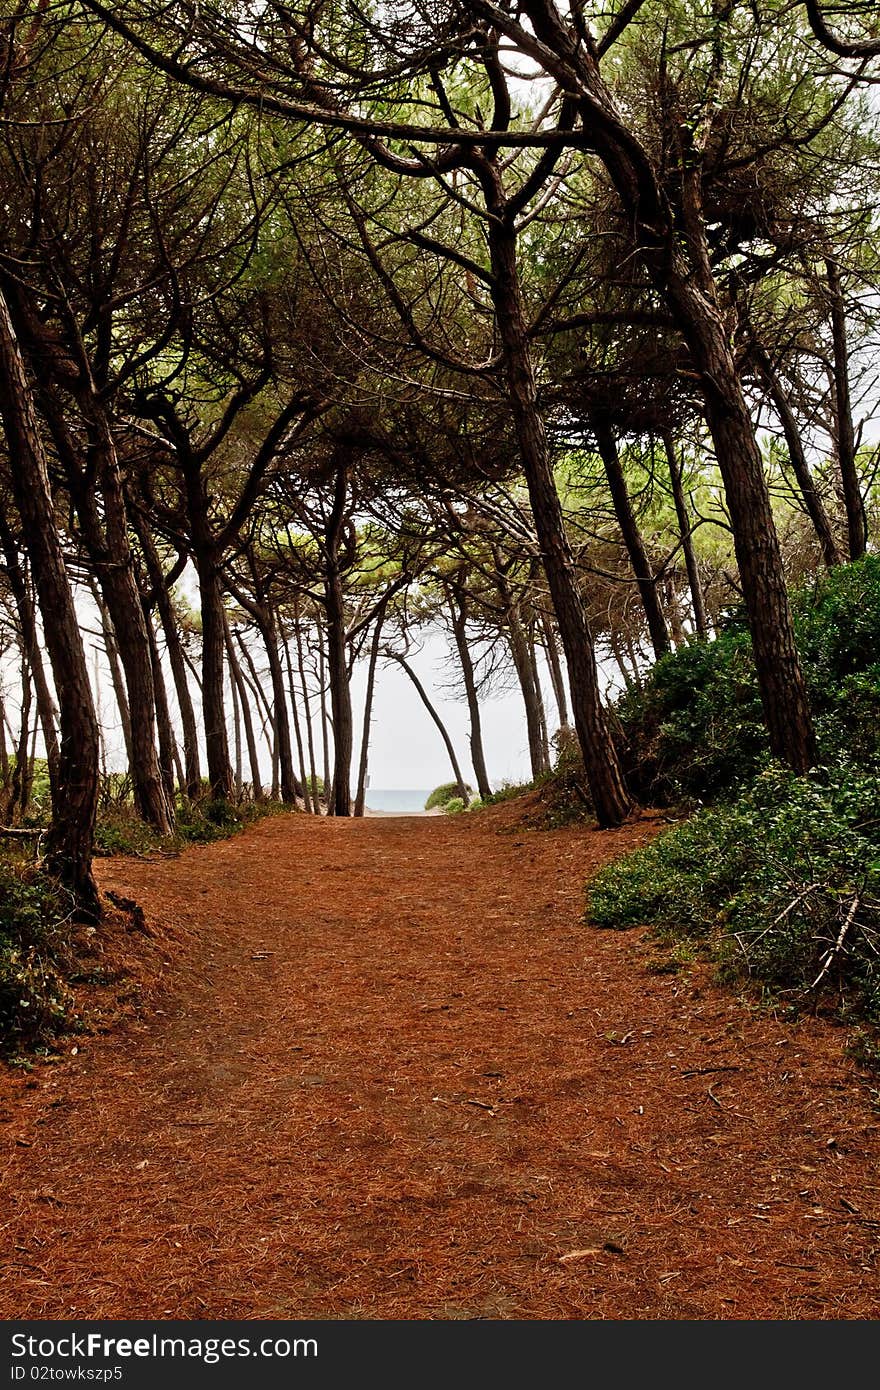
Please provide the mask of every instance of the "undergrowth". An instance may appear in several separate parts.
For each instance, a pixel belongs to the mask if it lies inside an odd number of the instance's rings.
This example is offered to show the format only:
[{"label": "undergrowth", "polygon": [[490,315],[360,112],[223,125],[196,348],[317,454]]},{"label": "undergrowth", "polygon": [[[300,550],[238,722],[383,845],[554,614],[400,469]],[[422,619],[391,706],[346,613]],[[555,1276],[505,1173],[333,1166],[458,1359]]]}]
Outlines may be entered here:
[{"label": "undergrowth", "polygon": [[[53,1038],[78,1026],[75,997],[69,983],[75,980],[72,903],[65,889],[33,863],[12,850],[0,854],[0,1055],[12,1060],[51,1046]],[[96,828],[96,855],[177,854],[187,843],[205,843],[227,837],[258,819],[290,810],[277,801],[231,803],[207,799],[199,802],[179,801],[174,836],[160,837],[138,817],[129,800],[114,786],[102,799]]]},{"label": "undergrowth", "polygon": [[45,1043],[69,1027],[73,997],[63,977],[71,903],[65,889],[31,865],[13,858],[0,861],[0,1053],[10,1056]]},{"label": "undergrowth", "polygon": [[866,771],[850,763],[838,763],[801,778],[776,764],[769,764],[736,800],[708,808],[663,833],[648,845],[602,869],[588,888],[588,915],[593,924],[607,929],[649,925],[668,941],[693,941],[718,967],[719,978],[734,983],[750,982],[767,995],[799,1008],[830,1008],[839,1018],[880,1022],[880,768]]},{"label": "undergrowth", "polygon": [[689,943],[716,962],[719,978],[737,984],[747,982],[778,1004],[829,1011],[842,1020],[865,1024],[858,1057],[866,1065],[880,1062],[880,675],[880,556],[841,566],[791,598],[799,648],[820,746],[820,765],[803,778],[770,761],[747,632],[736,619],[714,642],[694,641],[658,662],[640,690],[628,693],[618,708],[630,776],[645,800],[696,812],[647,846],[601,870],[588,889],[588,917],[596,926],[614,928],[647,925],[668,943]]}]

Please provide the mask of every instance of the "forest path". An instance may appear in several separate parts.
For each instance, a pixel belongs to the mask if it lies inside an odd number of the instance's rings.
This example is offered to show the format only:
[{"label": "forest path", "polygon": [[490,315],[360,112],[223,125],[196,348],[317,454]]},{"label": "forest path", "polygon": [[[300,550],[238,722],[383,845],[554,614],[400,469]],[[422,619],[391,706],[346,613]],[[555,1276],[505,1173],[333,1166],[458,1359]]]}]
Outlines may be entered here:
[{"label": "forest path", "polygon": [[614,832],[517,830],[504,806],[471,817],[328,821],[299,816],[266,820],[234,838],[163,861],[108,860],[100,868],[101,885],[132,896],[176,937],[166,985],[138,1020],[107,1036],[88,1039],[62,1064],[0,1079],[0,1315],[51,1318],[870,1318],[880,1315],[875,1259],[880,1243],[880,1120],[865,1081],[842,1053],[843,1032],[809,1019],[793,1025],[753,1011],[708,983],[699,967],[662,975],[645,968],[657,952],[641,933],[601,933],[583,926],[583,882],[593,868],[653,833],[648,819]]}]

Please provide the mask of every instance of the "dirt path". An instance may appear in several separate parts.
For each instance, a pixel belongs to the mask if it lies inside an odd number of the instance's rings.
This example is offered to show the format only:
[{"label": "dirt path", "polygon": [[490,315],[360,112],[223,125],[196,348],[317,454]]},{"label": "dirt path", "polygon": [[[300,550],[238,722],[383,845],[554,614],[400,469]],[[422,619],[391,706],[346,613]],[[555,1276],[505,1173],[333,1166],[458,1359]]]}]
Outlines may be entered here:
[{"label": "dirt path", "polygon": [[810,1020],[795,1026],[756,1014],[691,973],[658,976],[645,969],[655,950],[637,934],[597,933],[581,925],[582,881],[591,868],[651,833],[648,822],[617,832],[500,832],[493,813],[467,818],[378,818],[349,823],[287,817],[262,823],[234,839],[160,862],[109,861],[100,872],[104,886],[132,895],[177,934],[174,987],[119,1033],[87,1040],[67,1062],[0,1080],[0,1315],[5,1317],[508,1318],[875,1318],[880,1312],[876,1259],[880,1238],[880,1119],[865,1081],[842,1055],[843,1033]]}]

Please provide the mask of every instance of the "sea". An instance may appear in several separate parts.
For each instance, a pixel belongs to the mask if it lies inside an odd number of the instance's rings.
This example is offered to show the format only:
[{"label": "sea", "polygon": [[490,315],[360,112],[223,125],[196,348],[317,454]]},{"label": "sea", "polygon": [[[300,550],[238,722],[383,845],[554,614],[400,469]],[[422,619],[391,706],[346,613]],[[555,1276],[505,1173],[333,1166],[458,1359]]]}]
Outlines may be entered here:
[{"label": "sea", "polygon": [[431,789],[375,789],[371,787],[367,791],[365,800],[367,808],[372,810],[405,814],[423,811]]}]

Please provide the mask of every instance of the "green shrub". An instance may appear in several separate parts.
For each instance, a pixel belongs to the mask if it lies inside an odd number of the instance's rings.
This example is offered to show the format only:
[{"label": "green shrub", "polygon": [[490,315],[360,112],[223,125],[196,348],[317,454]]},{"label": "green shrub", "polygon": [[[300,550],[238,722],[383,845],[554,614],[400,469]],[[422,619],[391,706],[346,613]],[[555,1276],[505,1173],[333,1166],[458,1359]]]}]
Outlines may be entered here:
[{"label": "green shrub", "polygon": [[[729,795],[755,775],[768,760],[769,751],[748,631],[740,614],[732,614],[725,629],[712,641],[694,639],[656,663],[641,686],[626,693],[616,705],[622,759],[632,791],[643,801],[663,805],[678,801],[707,802]],[[793,596],[792,604],[797,640],[823,758],[832,760],[842,746],[865,758],[880,752],[880,556],[873,555],[836,568]]]},{"label": "green shrub", "polygon": [[837,1011],[880,1021],[880,768],[838,763],[801,778],[772,763],[737,800],[702,811],[637,852],[602,869],[588,889],[588,916],[596,926],[623,928],[646,923],[668,936],[701,941],[730,979],[750,978],[796,1004],[834,997]]},{"label": "green shrub", "polygon": [[[451,801],[459,798],[458,783],[452,782],[437,787],[430,793],[425,802],[424,809],[427,811],[438,808],[446,808]],[[471,787],[467,786],[468,794],[472,791]]]},{"label": "green shrub", "polygon": [[67,1026],[72,997],[64,982],[59,967],[59,957],[64,948],[64,928],[70,908],[69,897],[58,884],[31,866],[0,861],[0,1052],[8,1055],[43,1044]]}]

